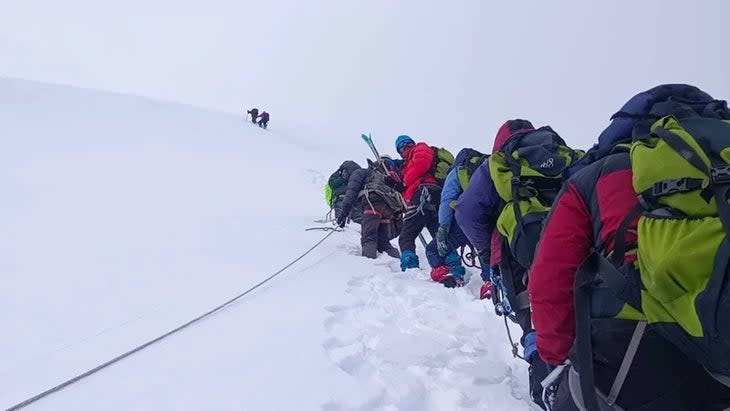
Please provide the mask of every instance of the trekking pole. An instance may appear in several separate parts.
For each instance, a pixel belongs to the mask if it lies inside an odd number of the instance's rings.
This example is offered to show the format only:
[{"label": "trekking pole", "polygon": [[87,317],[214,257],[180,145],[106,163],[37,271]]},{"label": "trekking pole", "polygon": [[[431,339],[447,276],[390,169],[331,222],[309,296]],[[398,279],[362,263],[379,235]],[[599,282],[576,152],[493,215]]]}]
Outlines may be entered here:
[{"label": "trekking pole", "polygon": [[[373,153],[375,157],[377,162],[381,165],[386,175],[389,175],[389,171],[385,165],[380,159],[379,153],[374,143],[370,134],[366,135],[364,133],[360,136],[368,145]],[[418,237],[425,250],[428,244],[427,243],[424,238],[422,233],[418,233]],[[399,191],[398,197],[403,207],[407,210],[408,208],[407,204],[404,199],[401,193]]]}]

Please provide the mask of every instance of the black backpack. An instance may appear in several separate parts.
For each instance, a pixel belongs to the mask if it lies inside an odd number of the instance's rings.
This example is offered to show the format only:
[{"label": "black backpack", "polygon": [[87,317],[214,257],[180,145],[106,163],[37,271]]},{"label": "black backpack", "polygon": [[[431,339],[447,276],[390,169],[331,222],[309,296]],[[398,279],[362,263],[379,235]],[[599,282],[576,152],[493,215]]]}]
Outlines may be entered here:
[{"label": "black backpack", "polygon": [[406,211],[405,203],[401,194],[392,185],[389,177],[385,176],[383,172],[377,170],[373,170],[364,187],[359,193],[369,204],[372,200],[369,196],[372,194],[376,194],[381,197],[384,202],[392,209],[395,215],[399,215]]}]

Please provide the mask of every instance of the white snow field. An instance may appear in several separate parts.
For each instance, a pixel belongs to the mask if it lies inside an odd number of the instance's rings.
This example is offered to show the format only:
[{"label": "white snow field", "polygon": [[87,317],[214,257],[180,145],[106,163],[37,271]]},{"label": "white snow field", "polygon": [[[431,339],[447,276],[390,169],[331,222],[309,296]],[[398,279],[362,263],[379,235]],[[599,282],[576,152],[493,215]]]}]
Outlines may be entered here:
[{"label": "white snow field", "polygon": [[[0,271],[2,275],[0,303],[0,408],[5,409],[166,332],[251,287],[303,253],[325,235],[323,231],[303,231],[326,213],[322,192],[323,182],[342,160],[354,159],[363,164],[369,152],[358,140],[361,130],[352,130],[353,150],[328,149],[328,143],[281,128],[263,132],[238,116],[142,98],[13,79],[0,79]],[[425,269],[401,273],[397,260],[383,256],[373,261],[359,257],[359,237],[355,227],[334,235],[290,269],[229,308],[94,375],[28,406],[27,410],[419,410],[529,410],[526,363],[511,357],[502,320],[494,315],[491,305],[476,298],[481,281],[476,274],[465,288],[449,290],[431,282]],[[376,139],[385,148],[391,147],[391,137]]]}]

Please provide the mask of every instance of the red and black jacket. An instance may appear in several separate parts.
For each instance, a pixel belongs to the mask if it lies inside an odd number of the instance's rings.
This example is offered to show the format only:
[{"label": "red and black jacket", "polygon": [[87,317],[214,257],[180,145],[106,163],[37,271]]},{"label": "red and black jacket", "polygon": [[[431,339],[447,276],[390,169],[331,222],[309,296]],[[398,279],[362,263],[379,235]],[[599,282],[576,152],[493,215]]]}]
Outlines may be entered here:
[{"label": "red and black jacket", "polygon": [[[604,158],[580,171],[567,182],[555,202],[544,229],[531,269],[528,287],[533,315],[532,319],[537,333],[537,347],[542,358],[549,364],[558,365],[565,361],[574,342],[575,333],[574,285],[577,272],[582,263],[594,249],[610,253],[614,247],[613,237],[624,220],[637,205],[638,201],[632,186],[632,171],[628,153],[618,153]],[[638,215],[629,225],[624,242],[636,243],[635,229],[638,219]],[[627,261],[635,257],[628,256]]]}]

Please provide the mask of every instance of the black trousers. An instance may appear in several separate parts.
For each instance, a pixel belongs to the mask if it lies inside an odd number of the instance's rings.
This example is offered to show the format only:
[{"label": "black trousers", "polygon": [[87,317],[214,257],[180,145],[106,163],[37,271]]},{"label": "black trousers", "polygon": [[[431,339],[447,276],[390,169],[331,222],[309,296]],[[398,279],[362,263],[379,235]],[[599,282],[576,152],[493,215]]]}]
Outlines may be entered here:
[{"label": "black trousers", "polygon": [[386,252],[394,248],[390,242],[391,234],[391,227],[393,215],[393,210],[388,206],[376,195],[370,194],[370,203],[365,200],[364,209],[361,222],[361,237],[362,255],[369,258],[376,258],[379,252]]},{"label": "black trousers", "polygon": [[[407,211],[404,217],[403,225],[399,239],[399,245],[401,253],[408,251],[416,252],[415,240],[425,227],[434,239],[438,228],[438,209],[440,201],[441,189],[437,186],[429,184],[424,184],[419,187],[410,203]],[[420,203],[423,198],[423,204]]]},{"label": "black trousers", "polygon": [[[730,407],[730,388],[726,387],[713,379],[699,364],[687,357],[649,325],[641,341],[628,375],[616,403],[627,411],[652,411],[723,410]],[[636,322],[632,321],[609,319],[601,319],[592,321],[593,337],[593,361],[596,386],[605,394],[609,393],[634,330]],[[566,372],[563,376],[557,397],[555,411],[574,410],[569,392]]]}]

